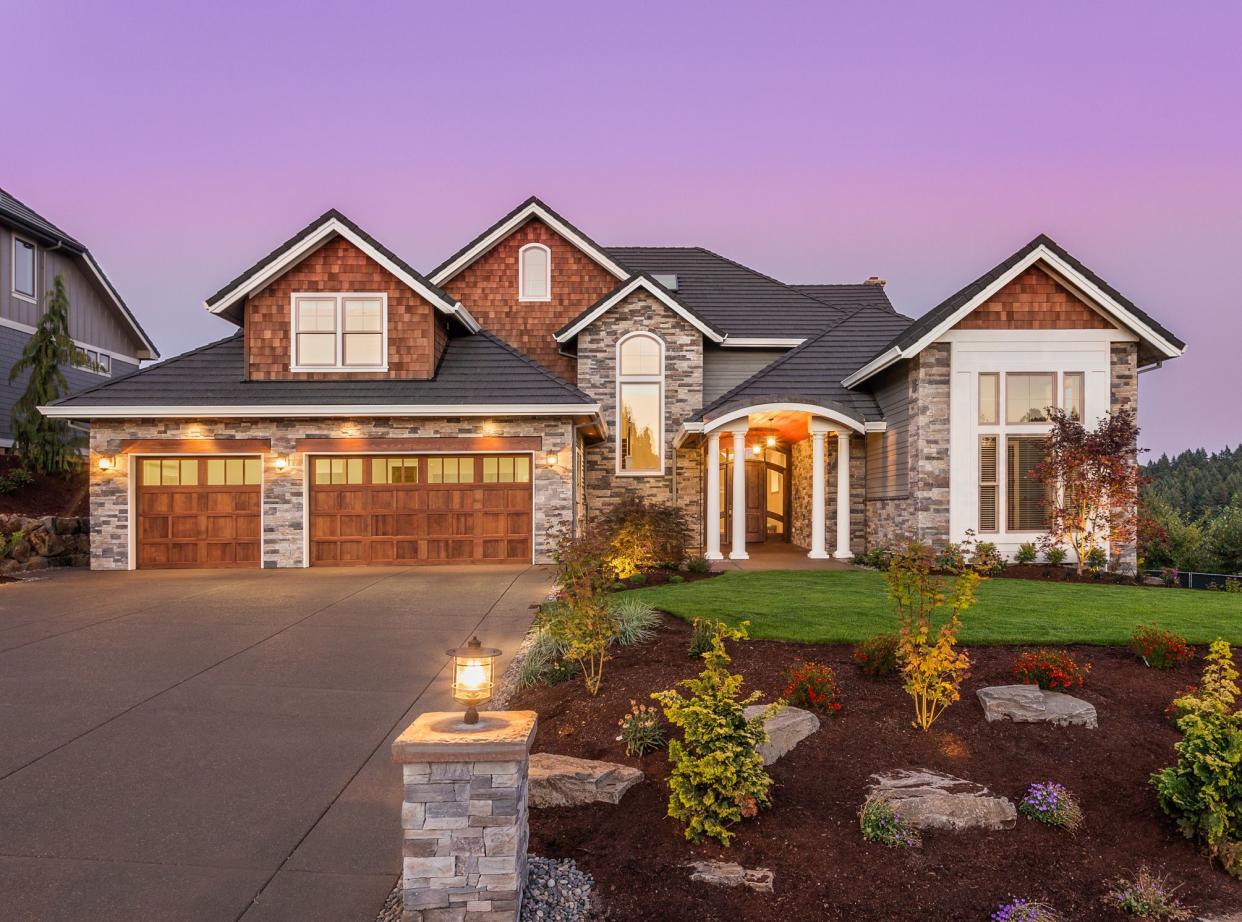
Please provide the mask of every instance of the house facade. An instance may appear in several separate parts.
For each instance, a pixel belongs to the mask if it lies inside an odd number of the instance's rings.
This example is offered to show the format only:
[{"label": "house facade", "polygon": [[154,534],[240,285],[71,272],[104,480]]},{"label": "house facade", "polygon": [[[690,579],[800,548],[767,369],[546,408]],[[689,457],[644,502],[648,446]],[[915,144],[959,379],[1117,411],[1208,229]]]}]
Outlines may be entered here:
[{"label": "house facade", "polygon": [[86,246],[0,188],[0,451],[10,449],[13,438],[11,416],[13,407],[26,388],[27,375],[10,384],[8,374],[38,325],[56,275],[62,277],[69,300],[69,332],[79,351],[72,367],[64,371],[70,391],[85,389],[137,370],[140,360],[159,358],[159,354]]},{"label": "house facade", "polygon": [[[541,201],[532,197],[424,275],[338,212],[327,212],[208,298],[205,307],[238,327],[233,336],[55,403],[46,413],[91,423],[92,563],[96,568],[309,566],[548,561],[556,529],[575,529],[631,494],[680,507],[708,559],[744,558],[760,544],[787,542],[814,558],[841,557],[911,537],[942,543],[976,532],[1009,554],[1047,529],[1047,496],[1029,475],[1053,405],[1090,421],[1137,402],[1137,372],[1182,354],[1184,344],[1048,237],[1040,236],[915,320],[895,311],[879,278],[856,284],[789,285],[700,247],[603,247]],[[1116,566],[1133,566],[1133,547],[1111,547]]]}]

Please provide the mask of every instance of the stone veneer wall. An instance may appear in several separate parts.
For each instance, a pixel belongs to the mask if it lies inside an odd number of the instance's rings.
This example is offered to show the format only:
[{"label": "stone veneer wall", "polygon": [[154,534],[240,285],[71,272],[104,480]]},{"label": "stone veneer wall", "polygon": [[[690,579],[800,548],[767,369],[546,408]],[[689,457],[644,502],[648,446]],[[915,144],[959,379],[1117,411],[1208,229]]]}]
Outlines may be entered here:
[{"label": "stone veneer wall", "polygon": [[[607,511],[625,496],[635,494],[650,502],[675,503],[684,510],[695,544],[702,534],[702,453],[699,449],[673,452],[672,442],[683,421],[688,419],[702,406],[703,345],[701,333],[649,294],[639,290],[589,325],[578,337],[578,386],[599,403],[609,427],[609,438],[586,449],[586,498],[588,518]],[[664,434],[665,470],[660,476],[629,476],[616,474],[617,398],[616,371],[616,344],[625,334],[642,331],[656,334],[665,342]]]},{"label": "stone veneer wall", "polygon": [[[309,419],[93,420],[90,436],[91,565],[93,569],[125,569],[129,567],[130,468],[122,462],[114,471],[100,471],[96,462],[100,455],[117,455],[124,439],[237,438],[271,438],[271,450],[264,458],[262,517],[263,536],[262,561],[264,567],[304,567],[304,456],[293,451],[297,438],[472,437],[542,437],[542,451],[561,451],[566,460],[575,435],[572,418],[535,417],[484,419],[446,418]],[[533,490],[534,551],[537,564],[550,562],[549,529],[573,522],[572,476],[568,464],[547,468],[535,454]],[[273,464],[280,455],[288,455],[288,469],[279,472]]]},{"label": "stone veneer wall", "polygon": [[[1127,409],[1137,412],[1137,344],[1129,342],[1115,342],[1110,345],[1111,383],[1110,412],[1115,413],[1120,410]],[[1137,568],[1137,544],[1135,538],[1125,543],[1110,544],[1110,568],[1133,574]],[[1138,502],[1136,497],[1130,501]]]},{"label": "stone veneer wall", "polygon": [[[813,500],[812,493],[812,441],[809,437],[792,445],[790,474],[791,490],[791,516],[790,535],[793,545],[810,548]],[[852,433],[850,448],[850,526],[851,548],[855,554],[864,550],[867,541],[865,495],[866,459],[860,434]],[[835,436],[829,434],[825,440],[825,547],[831,555],[836,547],[837,482],[838,452]]]}]

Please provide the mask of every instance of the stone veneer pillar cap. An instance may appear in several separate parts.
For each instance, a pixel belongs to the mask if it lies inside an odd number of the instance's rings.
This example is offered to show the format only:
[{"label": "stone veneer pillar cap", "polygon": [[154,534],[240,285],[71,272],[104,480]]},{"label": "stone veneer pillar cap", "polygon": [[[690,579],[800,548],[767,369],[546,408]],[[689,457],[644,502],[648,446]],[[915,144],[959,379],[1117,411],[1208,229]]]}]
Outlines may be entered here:
[{"label": "stone veneer pillar cap", "polygon": [[472,726],[464,725],[462,712],[427,712],[420,715],[394,742],[392,748],[392,761],[398,763],[486,761],[491,762],[519,761],[525,758],[534,740],[538,714],[533,711],[480,711],[479,723]]}]

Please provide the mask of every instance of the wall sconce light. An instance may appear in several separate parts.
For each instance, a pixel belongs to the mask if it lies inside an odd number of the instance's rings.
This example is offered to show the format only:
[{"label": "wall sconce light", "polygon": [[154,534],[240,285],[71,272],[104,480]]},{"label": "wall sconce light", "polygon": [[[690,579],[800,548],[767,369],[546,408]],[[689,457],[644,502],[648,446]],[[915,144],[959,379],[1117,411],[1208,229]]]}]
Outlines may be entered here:
[{"label": "wall sconce light", "polygon": [[477,707],[491,698],[493,687],[494,661],[501,653],[500,649],[482,647],[478,638],[474,635],[464,647],[447,650],[447,654],[454,658],[454,678],[452,689],[453,699],[466,706],[464,723],[468,725],[478,724],[479,718]]},{"label": "wall sconce light", "polygon": [[766,444],[768,448],[773,448],[776,446],[777,442],[776,436],[772,435],[768,435],[766,439]]},{"label": "wall sconce light", "polygon": [[552,468],[556,466],[559,460],[559,453],[556,451],[547,451],[544,460],[547,467]]},{"label": "wall sconce light", "polygon": [[757,443],[752,446],[752,454],[756,456],[761,455],[762,451],[762,447]]},{"label": "wall sconce light", "polygon": [[274,466],[277,471],[282,472],[288,468],[289,462],[287,455],[280,455],[275,458]]},{"label": "wall sconce light", "polygon": [[101,455],[98,460],[98,466],[101,471],[109,471],[115,468],[115,456]]}]

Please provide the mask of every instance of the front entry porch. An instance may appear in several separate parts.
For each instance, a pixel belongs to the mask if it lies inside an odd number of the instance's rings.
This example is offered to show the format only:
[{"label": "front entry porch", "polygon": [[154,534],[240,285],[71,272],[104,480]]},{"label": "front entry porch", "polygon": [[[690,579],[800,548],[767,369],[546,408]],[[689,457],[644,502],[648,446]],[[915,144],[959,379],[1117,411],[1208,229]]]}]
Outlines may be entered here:
[{"label": "front entry porch", "polygon": [[846,560],[839,560],[832,557],[818,559],[809,557],[806,549],[790,543],[779,541],[767,541],[760,543],[747,544],[748,557],[744,559],[721,559],[712,563],[712,569],[717,572],[734,570],[741,571],[793,570],[854,570],[853,564]]}]

